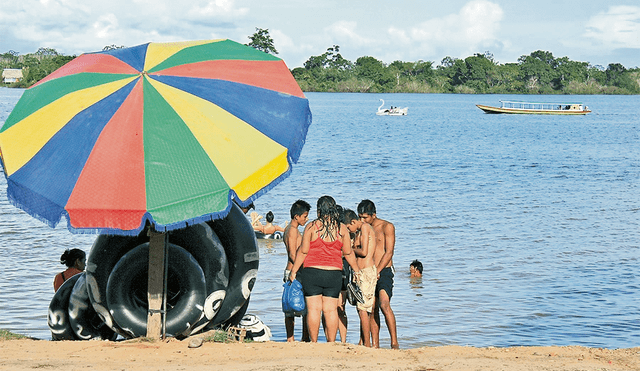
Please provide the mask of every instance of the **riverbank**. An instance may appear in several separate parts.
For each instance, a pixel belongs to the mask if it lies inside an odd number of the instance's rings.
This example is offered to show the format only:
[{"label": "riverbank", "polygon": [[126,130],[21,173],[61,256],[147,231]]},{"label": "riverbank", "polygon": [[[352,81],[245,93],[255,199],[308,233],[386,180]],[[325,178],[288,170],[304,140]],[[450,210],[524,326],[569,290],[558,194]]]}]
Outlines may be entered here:
[{"label": "riverbank", "polygon": [[455,346],[427,347],[400,350],[382,349],[371,349],[352,344],[302,343],[269,342],[235,343],[204,342],[200,347],[189,348],[190,339],[179,341],[175,339],[153,342],[134,340],[117,342],[97,341],[53,341],[20,339],[16,340],[0,340],[0,370],[24,370],[39,369],[67,371],[72,370],[125,370],[129,371],[158,370],[200,370],[204,367],[212,369],[223,368],[229,370],[317,370],[340,369],[389,370],[436,370],[440,371],[469,370],[507,370],[511,371],[550,370],[618,371],[640,369],[640,348],[618,349],[614,350],[573,346],[553,347],[538,347],[482,348]]}]

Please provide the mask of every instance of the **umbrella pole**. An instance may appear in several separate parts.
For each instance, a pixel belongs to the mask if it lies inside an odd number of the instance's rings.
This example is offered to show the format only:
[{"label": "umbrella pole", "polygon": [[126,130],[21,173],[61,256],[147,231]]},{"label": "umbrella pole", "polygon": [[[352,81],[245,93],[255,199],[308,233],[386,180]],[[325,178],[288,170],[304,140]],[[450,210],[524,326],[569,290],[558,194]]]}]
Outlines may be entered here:
[{"label": "umbrella pole", "polygon": [[147,330],[147,337],[153,339],[165,339],[166,308],[167,265],[168,267],[166,240],[167,234],[150,229],[149,234],[150,239],[149,246],[148,292],[148,307]]}]

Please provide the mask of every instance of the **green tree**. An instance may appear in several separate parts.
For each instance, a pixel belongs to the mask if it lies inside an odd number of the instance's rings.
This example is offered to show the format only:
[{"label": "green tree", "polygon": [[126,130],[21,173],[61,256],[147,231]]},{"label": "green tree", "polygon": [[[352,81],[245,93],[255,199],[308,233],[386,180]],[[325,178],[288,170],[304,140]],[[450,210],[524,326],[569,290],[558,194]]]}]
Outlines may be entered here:
[{"label": "green tree", "polygon": [[487,51],[483,54],[477,53],[473,56],[467,57],[464,61],[466,66],[465,71],[463,83],[473,89],[478,93],[485,93],[496,84],[497,80],[495,70],[495,66],[492,55]]},{"label": "green tree", "polygon": [[604,85],[606,82],[606,76],[605,69],[603,66],[599,65],[594,65],[596,66],[589,65],[587,68],[587,81],[592,80],[599,84]]},{"label": "green tree", "polygon": [[102,51],[108,51],[120,49],[125,48],[125,46],[118,46],[114,44],[110,44],[112,45],[108,45],[103,48]]},{"label": "green tree", "polygon": [[496,66],[495,80],[495,84],[490,90],[491,93],[499,93],[503,94],[508,93],[522,93],[526,91],[523,84],[520,66],[516,63],[509,63]]},{"label": "green tree", "polygon": [[640,92],[640,88],[639,88],[637,83],[631,78],[630,73],[627,73],[627,69],[620,63],[613,63],[609,64],[605,72],[606,76],[606,81],[607,85],[615,86],[625,90],[630,93],[636,93]]},{"label": "green tree", "polygon": [[42,47],[35,52],[35,55],[42,57],[54,57],[60,55],[56,50],[52,48]]},{"label": "green tree", "polygon": [[397,60],[391,63],[388,68],[404,77],[411,78],[417,78],[418,80],[425,81],[431,80],[434,76],[433,66],[433,62],[420,60],[416,62],[405,62]]},{"label": "green tree", "polygon": [[555,62],[556,77],[554,80],[554,84],[558,90],[566,87],[570,81],[585,82],[588,80],[588,62],[582,62],[572,61],[567,57],[560,58],[557,58]]},{"label": "green tree", "polygon": [[353,68],[353,63],[342,57],[342,56],[339,52],[340,47],[337,45],[333,45],[333,47],[327,48],[326,52],[319,56],[311,56],[304,64],[305,69],[324,68],[334,68],[340,70],[349,70]]},{"label": "green tree", "polygon": [[62,66],[75,58],[75,56],[68,56],[60,55],[52,49],[48,50],[44,50],[42,48],[38,50],[42,53],[28,54],[24,56],[22,62],[25,72],[24,79],[12,86],[21,87],[28,87],[38,82]]},{"label": "green tree", "polygon": [[529,92],[548,93],[552,88],[551,84],[555,77],[554,69],[555,65],[555,59],[551,52],[538,50],[532,53],[528,56],[521,56],[518,60],[522,73],[522,75],[525,85]]},{"label": "green tree", "polygon": [[12,50],[9,51],[5,53],[1,54],[0,55],[0,67],[5,68],[20,68],[22,67],[20,63],[19,62],[19,53],[16,52]]},{"label": "green tree", "polygon": [[370,80],[375,84],[373,91],[388,91],[393,88],[396,82],[396,77],[388,70],[386,68],[383,62],[371,56],[366,56],[356,59],[355,66],[356,76]]},{"label": "green tree", "polygon": [[249,46],[262,51],[266,53],[275,54],[279,54],[275,47],[273,39],[270,37],[268,29],[262,29],[256,27],[256,31],[253,35],[248,37],[251,41],[245,45]]}]

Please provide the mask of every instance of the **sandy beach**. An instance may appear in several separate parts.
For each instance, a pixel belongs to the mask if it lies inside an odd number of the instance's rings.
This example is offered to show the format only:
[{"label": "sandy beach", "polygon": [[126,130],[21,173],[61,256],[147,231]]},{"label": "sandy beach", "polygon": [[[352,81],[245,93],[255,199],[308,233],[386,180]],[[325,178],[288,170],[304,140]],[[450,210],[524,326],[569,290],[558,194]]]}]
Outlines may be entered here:
[{"label": "sandy beach", "polygon": [[397,350],[385,349],[372,349],[352,344],[330,343],[301,343],[267,342],[233,343],[205,342],[199,347],[189,348],[190,339],[180,341],[172,338],[162,341],[151,342],[138,339],[118,342],[98,341],[50,341],[25,339],[0,341],[0,370],[124,370],[128,371],[157,370],[191,370],[214,369],[237,370],[324,370],[347,369],[376,370],[436,370],[440,371],[495,370],[523,371],[536,370],[579,370],[583,371],[622,370],[640,370],[640,348],[619,349],[615,350],[574,346],[545,347],[480,348],[456,346],[427,347]]}]

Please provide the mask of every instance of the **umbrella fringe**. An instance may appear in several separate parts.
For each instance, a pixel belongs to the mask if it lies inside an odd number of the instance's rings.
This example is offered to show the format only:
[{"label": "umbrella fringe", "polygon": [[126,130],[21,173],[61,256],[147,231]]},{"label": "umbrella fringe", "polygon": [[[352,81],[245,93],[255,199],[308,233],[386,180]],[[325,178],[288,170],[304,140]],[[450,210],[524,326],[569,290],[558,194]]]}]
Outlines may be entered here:
[{"label": "umbrella fringe", "polygon": [[55,228],[59,223],[60,219],[53,221],[46,218],[39,214],[28,209],[24,204],[20,202],[9,192],[7,192],[7,198],[10,204],[26,213],[32,217],[47,225],[52,228]]},{"label": "umbrella fringe", "polygon": [[[165,225],[155,225],[155,229],[160,232],[168,232],[173,230],[185,228],[190,225],[197,224],[204,222],[225,218],[231,210],[233,199],[242,207],[245,207],[249,205],[262,195],[266,193],[285,179],[290,176],[292,169],[292,165],[289,160],[289,169],[271,182],[271,183],[260,190],[246,200],[240,200],[236,193],[232,190],[229,192],[228,205],[225,209],[217,212],[206,214],[202,216],[179,222]],[[148,219],[153,223],[152,217]],[[117,230],[114,232],[121,232],[123,231]]]},{"label": "umbrella fringe", "polygon": [[71,233],[78,234],[100,234],[130,236],[137,236],[144,230],[148,223],[154,225],[154,229],[159,232],[167,232],[188,227],[188,226],[218,219],[222,219],[229,214],[234,198],[241,207],[246,207],[290,176],[292,169],[292,162],[289,158],[289,166],[288,170],[275,179],[269,184],[244,201],[239,199],[238,195],[232,189],[229,193],[228,206],[223,210],[216,212],[207,214],[184,221],[163,225],[156,224],[151,215],[147,212],[142,219],[139,227],[131,230],[124,230],[116,228],[75,228],[71,224],[69,215],[65,210],[58,220],[54,221],[46,218],[39,214],[29,210],[13,196],[11,192],[7,192],[9,202],[14,206],[22,210],[34,218],[54,229],[59,223],[63,216],[66,221],[67,228]]}]

